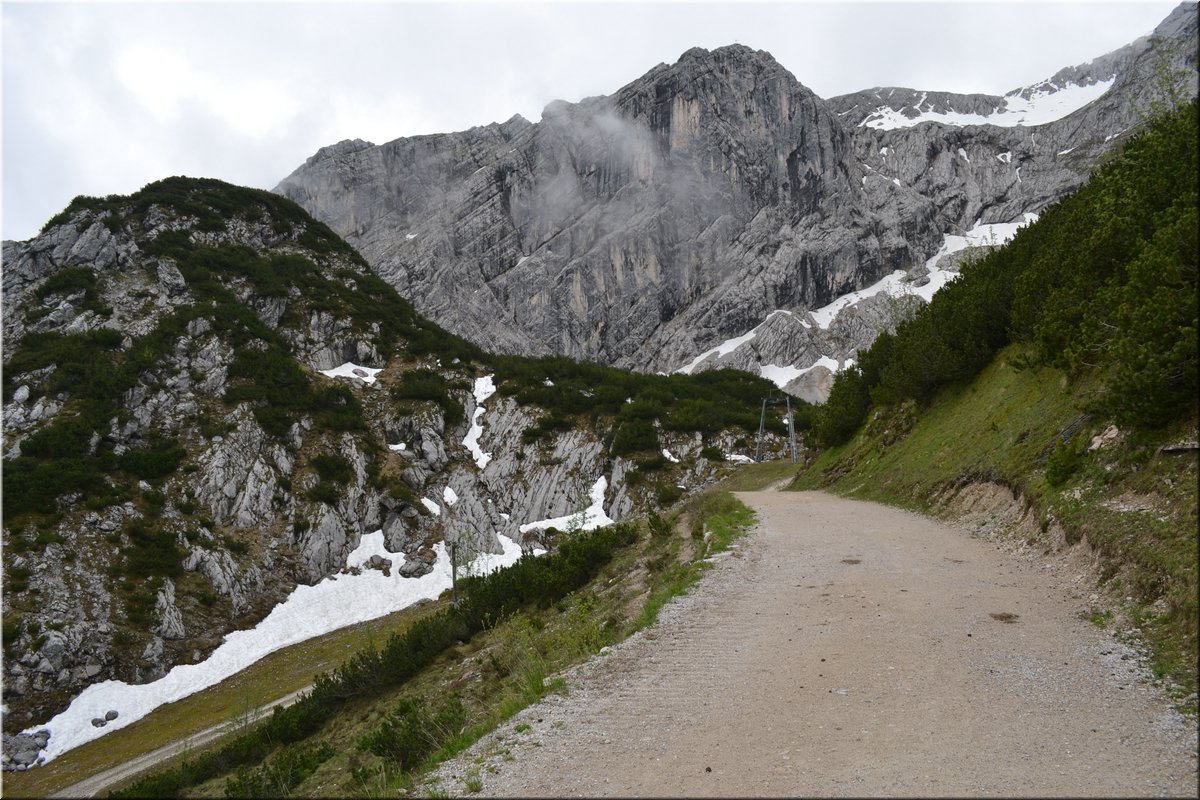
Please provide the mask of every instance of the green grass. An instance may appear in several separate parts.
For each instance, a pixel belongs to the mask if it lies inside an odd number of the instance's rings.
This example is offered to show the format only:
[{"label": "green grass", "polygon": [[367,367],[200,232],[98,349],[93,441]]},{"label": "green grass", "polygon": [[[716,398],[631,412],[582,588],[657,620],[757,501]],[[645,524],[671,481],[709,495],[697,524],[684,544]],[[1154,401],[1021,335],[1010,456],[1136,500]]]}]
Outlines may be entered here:
[{"label": "green grass", "polygon": [[757,491],[764,490],[775,484],[793,479],[804,466],[800,464],[792,464],[788,457],[777,460],[744,465],[737,468],[719,483],[719,488],[728,492]]},{"label": "green grass", "polygon": [[[1097,381],[1086,377],[1069,380],[1060,369],[1028,367],[1023,350],[1009,346],[971,384],[943,390],[927,409],[911,403],[875,409],[853,440],[819,454],[788,488],[825,488],[843,494],[936,513],[953,513],[950,501],[957,488],[979,480],[1006,485],[1044,521],[1044,530],[1057,521],[1070,544],[1084,539],[1100,554],[1102,586],[1127,623],[1135,623],[1154,654],[1153,668],[1161,676],[1172,678],[1184,696],[1195,694],[1197,650],[1197,475],[1195,455],[1158,454],[1160,444],[1195,437],[1196,416],[1158,432],[1127,431],[1119,444],[1088,452],[1091,437],[1105,429],[1109,422],[1083,413],[1099,387]],[[1120,506],[1126,497],[1140,498],[1152,511]]]}]

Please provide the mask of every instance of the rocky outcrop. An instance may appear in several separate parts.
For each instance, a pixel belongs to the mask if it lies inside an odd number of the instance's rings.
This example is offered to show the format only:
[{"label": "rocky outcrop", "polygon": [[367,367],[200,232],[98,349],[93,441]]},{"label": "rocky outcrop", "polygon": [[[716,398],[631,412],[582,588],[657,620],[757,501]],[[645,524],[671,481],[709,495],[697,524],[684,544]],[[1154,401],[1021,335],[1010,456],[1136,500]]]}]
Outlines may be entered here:
[{"label": "rocky outcrop", "polygon": [[[874,203],[863,189],[861,172],[852,164],[853,140],[826,105],[765,53],[737,46],[714,51],[688,50],[674,66],[663,65],[611,96],[549,105],[537,125],[517,121],[439,137],[407,139],[311,161],[283,182],[277,190],[307,206],[355,244],[378,272],[427,313],[456,332],[508,351],[532,354],[555,353],[653,369],[673,367],[713,338],[751,327],[776,308],[814,306],[922,259],[940,243],[926,202],[915,196],[884,195]],[[894,233],[900,226],[912,232],[907,241]]]},{"label": "rocky outcrop", "polygon": [[[433,569],[435,542],[460,542],[474,552],[500,552],[500,535],[532,548],[542,533],[522,533],[522,524],[577,513],[602,476],[609,486],[602,507],[619,520],[653,503],[655,485],[625,486],[630,464],[605,453],[606,424],[585,421],[530,446],[522,436],[546,411],[497,396],[480,413],[468,387],[480,365],[413,353],[390,314],[413,316],[398,297],[355,292],[368,267],[347,247],[305,227],[303,211],[267,193],[171,178],[160,205],[141,197],[92,201],[71,209],[31,242],[4,244],[5,460],[4,572],[6,730],[46,721],[89,684],[111,679],[137,683],[159,679],[175,665],[203,660],[231,630],[251,627],[300,584],[313,584],[342,571],[364,535],[382,529],[388,550],[404,555],[399,574],[414,578]],[[686,461],[661,475],[690,491],[715,479],[718,465],[700,456],[700,443],[663,435]],[[449,388],[447,400],[398,403],[391,390],[411,369],[432,372]],[[458,402],[482,426],[481,443],[494,457],[481,469],[466,444],[468,422],[447,423],[445,408]],[[85,477],[35,506],[30,476]],[[219,207],[250,204],[250,212],[196,222],[205,191],[218,191]],[[373,365],[343,378],[319,373],[346,363]],[[29,742],[21,738],[5,750],[15,766]],[[366,568],[393,570],[382,556]],[[163,252],[162,235],[182,248]],[[410,331],[430,323],[405,318]]]},{"label": "rocky outcrop", "polygon": [[[1196,5],[1184,3],[1149,38],[1001,97],[882,88],[822,101],[764,52],[740,46],[686,51],[674,65],[662,64],[610,96],[549,104],[536,124],[519,119],[458,133],[402,139],[380,145],[350,141],[321,150],[275,188],[303,205],[353,243],[379,273],[429,315],[459,335],[511,353],[566,355],[650,371],[676,370],[719,342],[749,332],[778,310],[802,314],[898,269],[919,271],[948,233],[960,234],[977,223],[1014,222],[1072,192],[1171,87],[1183,98],[1196,94]],[[1078,111],[1048,123],[1006,127],[1017,110],[1049,98],[1052,104],[1080,89],[1098,96]],[[753,357],[797,370],[815,366],[781,336],[773,351],[763,336]],[[1002,124],[949,124],[952,116],[972,116]],[[893,125],[872,127],[889,114]]]}]

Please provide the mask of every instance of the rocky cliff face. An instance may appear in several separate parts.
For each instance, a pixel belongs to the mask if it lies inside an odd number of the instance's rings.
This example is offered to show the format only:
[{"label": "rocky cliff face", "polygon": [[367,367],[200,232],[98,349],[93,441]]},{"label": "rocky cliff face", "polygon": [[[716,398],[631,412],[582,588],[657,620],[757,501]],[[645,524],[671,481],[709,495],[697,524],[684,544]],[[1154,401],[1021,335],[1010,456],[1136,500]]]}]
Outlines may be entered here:
[{"label": "rocky cliff face", "polygon": [[[531,544],[546,535],[522,524],[569,515],[584,507],[599,478],[605,478],[604,509],[616,520],[644,510],[664,481],[693,489],[713,480],[720,466],[709,447],[737,450],[736,434],[662,430],[657,440],[683,459],[635,487],[624,479],[637,465],[632,452],[612,453],[610,417],[572,418],[532,442],[526,432],[549,412],[502,393],[480,406],[470,388],[488,368],[489,357],[416,315],[344,242],[293,204],[276,196],[208,181],[169,178],[129,198],[80,199],[29,242],[4,244],[4,691],[6,731],[47,719],[85,686],[111,678],[138,683],[160,678],[172,665],[202,661],[230,630],[252,625],[295,588],[339,572],[364,534],[382,528],[389,551],[405,554],[401,574],[418,576],[431,570],[435,541],[459,539],[477,551],[500,551],[499,535]],[[400,390],[433,382],[444,392]],[[482,464],[471,448],[491,453]]]},{"label": "rocky cliff face", "polygon": [[[978,223],[1016,222],[1079,187],[1094,166],[1134,128],[1168,84],[1185,97],[1196,92],[1196,9],[1185,3],[1150,38],[1002,97],[877,89],[822,101],[764,52],[740,46],[685,52],[674,65],[660,65],[611,96],[550,104],[535,125],[520,118],[455,134],[401,139],[377,146],[357,140],[325,148],[275,188],[332,226],[363,253],[375,271],[412,300],[417,308],[464,337],[519,354],[561,354],[651,371],[676,370],[718,342],[747,333],[780,309],[802,315],[898,270],[919,272],[949,233],[962,233]],[[817,364],[789,353],[781,337],[780,349],[761,348],[755,356],[762,365],[799,369]],[[816,355],[844,362],[854,351]]]}]

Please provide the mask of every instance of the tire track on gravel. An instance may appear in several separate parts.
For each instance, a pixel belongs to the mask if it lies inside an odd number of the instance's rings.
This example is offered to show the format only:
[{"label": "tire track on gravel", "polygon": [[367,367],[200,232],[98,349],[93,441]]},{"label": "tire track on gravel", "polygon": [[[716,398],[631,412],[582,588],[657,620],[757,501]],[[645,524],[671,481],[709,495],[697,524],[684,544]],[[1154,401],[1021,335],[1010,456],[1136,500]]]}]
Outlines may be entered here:
[{"label": "tire track on gravel", "polygon": [[688,595],[664,607],[657,624],[566,674],[569,695],[544,698],[435,773],[445,789],[459,793],[472,769],[484,780],[483,796],[812,796],[817,795],[1196,796],[1196,729],[1140,678],[1135,652],[1079,618],[1080,605],[1045,562],[1010,555],[953,527],[905,511],[816,493],[762,493],[738,495],[759,513],[761,523]]}]

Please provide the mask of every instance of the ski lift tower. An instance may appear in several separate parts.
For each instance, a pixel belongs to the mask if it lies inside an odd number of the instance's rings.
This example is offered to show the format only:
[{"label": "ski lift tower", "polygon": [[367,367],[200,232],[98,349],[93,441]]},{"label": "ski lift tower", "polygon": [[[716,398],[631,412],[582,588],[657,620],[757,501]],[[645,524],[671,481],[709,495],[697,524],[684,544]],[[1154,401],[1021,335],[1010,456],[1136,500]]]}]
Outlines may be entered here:
[{"label": "ski lift tower", "polygon": [[763,462],[763,446],[765,427],[765,412],[768,404],[776,405],[780,403],[786,403],[786,415],[788,430],[791,461],[795,465],[798,461],[793,415],[790,406],[790,396],[785,393],[780,397],[770,396],[763,399],[760,415],[760,423],[757,440],[756,462]]}]

